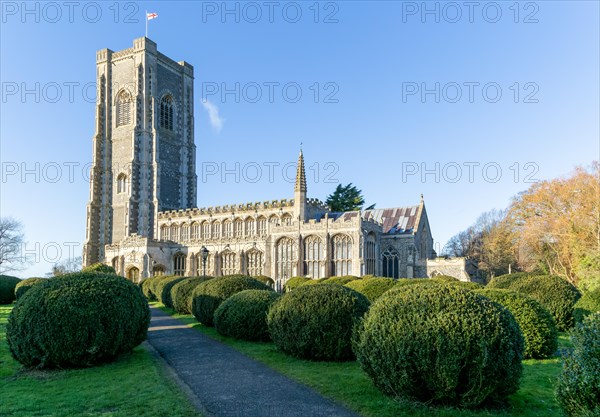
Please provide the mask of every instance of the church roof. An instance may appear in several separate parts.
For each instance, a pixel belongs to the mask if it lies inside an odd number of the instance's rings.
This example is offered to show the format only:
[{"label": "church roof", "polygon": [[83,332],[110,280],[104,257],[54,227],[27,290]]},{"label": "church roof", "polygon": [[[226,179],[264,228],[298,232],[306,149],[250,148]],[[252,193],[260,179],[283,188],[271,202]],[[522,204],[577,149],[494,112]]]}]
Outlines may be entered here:
[{"label": "church roof", "polygon": [[[371,220],[383,225],[383,232],[387,234],[410,234],[416,231],[419,222],[420,206],[416,205],[414,206],[380,209],[364,210],[360,212],[356,211],[344,212],[335,212],[327,213],[328,217],[335,220],[347,221],[357,217],[359,213],[364,220]],[[321,220],[325,214],[318,216],[317,220]]]}]

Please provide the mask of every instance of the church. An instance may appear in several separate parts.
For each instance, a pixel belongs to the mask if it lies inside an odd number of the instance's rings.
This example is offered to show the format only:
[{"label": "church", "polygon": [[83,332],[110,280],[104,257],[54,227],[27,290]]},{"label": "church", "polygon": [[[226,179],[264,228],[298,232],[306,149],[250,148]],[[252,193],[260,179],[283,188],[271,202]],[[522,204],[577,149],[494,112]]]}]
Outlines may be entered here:
[{"label": "church", "polygon": [[144,37],[134,40],[133,47],[117,52],[105,49],[96,52],[97,86],[96,118],[86,232],[83,260],[85,266],[98,262],[112,265],[118,273],[135,282],[154,275],[217,276],[234,274],[265,275],[273,279],[278,289],[292,276],[318,278],[349,275],[373,275],[397,278],[428,277],[428,262],[436,257],[426,210],[422,196],[410,206],[347,212],[333,212],[321,201],[308,196],[303,152],[298,157],[293,198],[201,208],[197,207],[196,147],[194,140],[194,68],[185,61],[176,62],[158,51],[156,43]]}]

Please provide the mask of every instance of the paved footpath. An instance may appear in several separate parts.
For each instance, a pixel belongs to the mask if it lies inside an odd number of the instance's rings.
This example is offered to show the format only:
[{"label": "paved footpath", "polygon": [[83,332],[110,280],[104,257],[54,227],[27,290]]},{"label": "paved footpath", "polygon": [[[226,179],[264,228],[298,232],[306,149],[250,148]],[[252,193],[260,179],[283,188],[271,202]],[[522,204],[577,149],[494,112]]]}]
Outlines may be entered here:
[{"label": "paved footpath", "polygon": [[148,342],[167,363],[194,403],[205,417],[358,417],[356,414],[333,402],[324,398],[308,387],[295,382],[262,364],[207,336],[156,308],[151,308],[152,318],[148,335]]}]

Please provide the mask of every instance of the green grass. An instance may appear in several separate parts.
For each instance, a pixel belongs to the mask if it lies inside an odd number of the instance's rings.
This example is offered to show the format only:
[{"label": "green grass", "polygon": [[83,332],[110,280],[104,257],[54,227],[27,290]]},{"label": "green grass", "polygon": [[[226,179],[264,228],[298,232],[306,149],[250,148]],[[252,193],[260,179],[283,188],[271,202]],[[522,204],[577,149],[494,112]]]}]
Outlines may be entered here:
[{"label": "green grass", "polygon": [[7,320],[12,306],[0,306],[0,416],[28,417],[39,416],[122,416],[177,417],[198,416],[195,410],[186,398],[166,375],[150,353],[140,346],[131,353],[123,356],[113,363],[92,368],[45,371],[25,369],[10,356],[5,334]]},{"label": "green grass", "polygon": [[[285,355],[279,351],[273,343],[264,343],[248,342],[219,335],[214,328],[205,327],[196,321],[193,316],[188,315],[182,316],[158,303],[153,305],[180,319],[190,326],[207,335],[286,375],[292,379],[311,387],[324,396],[343,404],[366,417],[402,417],[415,416],[428,417],[433,416],[456,417],[513,416],[562,416],[554,398],[554,385],[561,368],[560,360],[556,358],[545,360],[524,360],[524,371],[520,390],[510,398],[509,408],[501,410],[473,411],[444,408],[432,408],[417,404],[396,401],[385,396],[372,384],[356,362],[337,363],[333,362],[314,362],[296,359]],[[568,349],[570,342],[566,335],[562,335],[560,341],[560,349]]]}]

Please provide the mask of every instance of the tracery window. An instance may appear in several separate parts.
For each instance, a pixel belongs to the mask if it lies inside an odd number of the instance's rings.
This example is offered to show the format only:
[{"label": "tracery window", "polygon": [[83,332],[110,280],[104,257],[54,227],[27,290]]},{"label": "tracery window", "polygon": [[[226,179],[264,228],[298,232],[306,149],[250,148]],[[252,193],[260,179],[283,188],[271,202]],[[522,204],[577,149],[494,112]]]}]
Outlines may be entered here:
[{"label": "tracery window", "polygon": [[321,272],[324,261],[323,244],[321,239],[317,236],[310,236],[305,239],[304,248],[304,253],[305,275],[316,279],[322,277]]},{"label": "tracery window", "polygon": [[215,221],[212,225],[212,237],[215,239],[219,239],[221,236],[221,224],[219,221]]},{"label": "tracery window", "polygon": [[258,230],[258,235],[261,236],[265,236],[267,233],[267,222],[266,218],[262,217],[259,217],[257,222]]},{"label": "tracery window", "polygon": [[288,213],[287,213],[282,216],[282,225],[287,226],[291,225],[292,223],[292,215]]},{"label": "tracery window", "polygon": [[292,238],[283,238],[278,241],[276,248],[276,270],[277,278],[285,281],[293,276],[293,268],[297,258],[296,253],[296,244]]},{"label": "tracery window", "polygon": [[189,240],[190,236],[190,228],[188,224],[184,224],[181,229],[181,239],[182,241],[186,241]]},{"label": "tracery window", "polygon": [[163,266],[161,265],[157,265],[153,267],[153,276],[164,276],[165,272],[165,270]]},{"label": "tracery window", "polygon": [[228,275],[233,275],[237,273],[236,260],[236,254],[230,251],[226,251],[221,253],[220,257],[221,259],[221,273],[223,276]]},{"label": "tracery window", "polygon": [[398,252],[394,249],[389,247],[383,252],[382,257],[383,269],[382,274],[384,277],[395,278],[399,278],[400,258]]},{"label": "tracery window", "polygon": [[[201,253],[198,253],[195,258],[196,260],[195,264],[196,266],[195,276],[202,276],[204,272],[203,266],[202,262],[203,262]],[[210,254],[209,254],[206,260],[205,270],[206,274],[207,275],[211,275],[211,271],[213,271],[213,263],[214,255]]]},{"label": "tracery window", "polygon": [[232,224],[231,220],[225,220],[225,221],[223,224],[223,233],[225,238],[231,238],[233,237],[233,233]]},{"label": "tracery window", "polygon": [[171,227],[170,234],[170,240],[175,241],[179,241],[179,226],[175,224],[174,223]]},{"label": "tracery window", "polygon": [[211,238],[211,226],[209,222],[208,221],[204,221],[202,224],[202,238],[206,240]]},{"label": "tracery window", "polygon": [[162,225],[160,229],[160,239],[163,240],[169,240],[169,229],[167,225]]},{"label": "tracery window", "polygon": [[116,104],[116,123],[117,127],[130,124],[131,122],[131,113],[132,101],[131,94],[125,90],[118,93]]},{"label": "tracery window", "polygon": [[255,230],[256,224],[256,223],[254,219],[250,218],[247,218],[245,224],[246,222],[246,236],[254,236],[256,233],[256,228]]},{"label": "tracery window", "polygon": [[166,95],[161,99],[160,106],[160,127],[165,128],[163,129],[173,130],[173,99],[171,95]]},{"label": "tracery window", "polygon": [[186,265],[186,255],[182,253],[179,253],[174,256],[173,261],[173,267],[174,275],[179,276],[183,276],[185,275]]},{"label": "tracery window", "polygon": [[200,238],[200,226],[197,222],[193,222],[191,230],[192,228],[191,236],[192,240],[196,240]]},{"label": "tracery window", "polygon": [[352,274],[352,241],[351,236],[340,234],[335,236],[334,237],[332,243],[332,261],[333,271],[332,269],[333,276],[344,276]]},{"label": "tracery window", "polygon": [[247,253],[247,274],[251,276],[258,276],[263,274],[263,252],[258,250],[253,250]]},{"label": "tracery window", "polygon": [[375,247],[375,235],[371,233],[366,237],[364,260],[365,258],[365,275],[375,275],[375,264],[376,260]]},{"label": "tracery window", "polygon": [[269,230],[272,231],[273,231],[275,227],[279,224],[279,218],[276,216],[278,215],[271,215],[268,222],[269,224]]},{"label": "tracery window", "polygon": [[243,237],[244,235],[244,222],[240,219],[236,219],[234,223],[234,229],[236,238],[237,237]]}]

